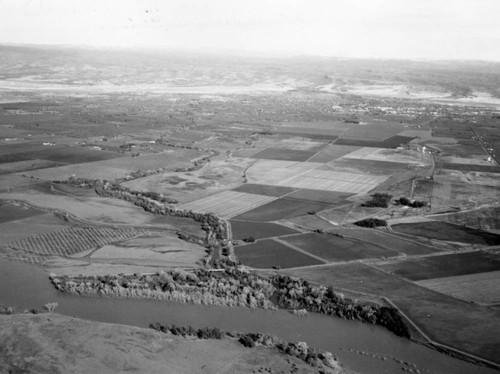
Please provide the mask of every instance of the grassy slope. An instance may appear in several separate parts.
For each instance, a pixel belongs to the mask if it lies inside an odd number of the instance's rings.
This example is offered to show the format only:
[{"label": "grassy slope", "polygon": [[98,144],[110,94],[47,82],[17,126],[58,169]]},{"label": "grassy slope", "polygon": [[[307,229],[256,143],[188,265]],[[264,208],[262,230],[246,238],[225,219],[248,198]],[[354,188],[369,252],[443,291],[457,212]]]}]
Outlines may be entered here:
[{"label": "grassy slope", "polygon": [[55,373],[106,373],[129,372],[174,374],[189,373],[250,373],[261,370],[277,373],[282,372],[309,373],[318,372],[314,368],[293,357],[280,354],[275,349],[261,348],[249,349],[232,340],[198,340],[175,337],[147,329],[85,321],[55,314],[23,315],[10,316],[0,315],[0,372]]}]

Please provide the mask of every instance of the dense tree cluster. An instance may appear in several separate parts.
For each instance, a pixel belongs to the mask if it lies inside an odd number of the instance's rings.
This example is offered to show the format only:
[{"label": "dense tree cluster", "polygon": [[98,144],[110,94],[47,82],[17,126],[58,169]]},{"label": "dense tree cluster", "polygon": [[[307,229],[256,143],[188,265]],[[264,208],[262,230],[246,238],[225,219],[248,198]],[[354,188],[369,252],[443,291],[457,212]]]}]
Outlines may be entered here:
[{"label": "dense tree cluster", "polygon": [[51,277],[51,281],[58,290],[74,294],[115,296],[124,297],[140,297],[181,302],[188,302],[209,305],[240,306],[255,308],[276,309],[275,304],[270,300],[275,290],[270,280],[249,272],[245,272],[234,268],[227,268],[220,271],[212,271],[205,269],[197,269],[192,271],[174,270],[148,275],[127,275],[76,277]]},{"label": "dense tree cluster", "polygon": [[387,208],[389,203],[391,200],[393,196],[387,193],[376,193],[372,195],[371,194],[372,199],[362,204],[363,207],[378,207]]},{"label": "dense tree cluster", "polygon": [[346,319],[357,320],[373,324],[378,324],[383,326],[400,336],[407,337],[411,337],[406,324],[399,314],[396,309],[383,307],[376,304],[362,304],[344,298],[343,294],[334,291],[332,287],[317,286],[313,286],[307,281],[297,278],[284,275],[276,275],[273,279],[273,283],[276,290],[274,297],[278,306],[282,308],[293,309],[304,309],[311,312],[316,312]]},{"label": "dense tree cluster", "polygon": [[402,197],[398,200],[400,205],[408,206],[414,208],[419,208],[424,207],[428,204],[426,202],[422,201],[413,200],[413,201],[405,197]]},{"label": "dense tree cluster", "polygon": [[375,227],[387,226],[387,222],[385,220],[374,218],[368,218],[353,223],[356,225],[362,227],[374,228]]},{"label": "dense tree cluster", "polygon": [[74,294],[91,295],[105,295],[125,297],[140,297],[208,305],[239,306],[270,309],[282,308],[295,310],[300,309],[368,323],[381,325],[401,336],[410,337],[408,328],[396,309],[383,307],[376,304],[363,304],[352,301],[330,288],[315,286],[304,280],[283,275],[268,277],[231,267],[218,271],[199,269],[190,271],[176,270],[148,275],[120,275],[114,276],[62,277],[52,276],[51,281],[58,290]]}]

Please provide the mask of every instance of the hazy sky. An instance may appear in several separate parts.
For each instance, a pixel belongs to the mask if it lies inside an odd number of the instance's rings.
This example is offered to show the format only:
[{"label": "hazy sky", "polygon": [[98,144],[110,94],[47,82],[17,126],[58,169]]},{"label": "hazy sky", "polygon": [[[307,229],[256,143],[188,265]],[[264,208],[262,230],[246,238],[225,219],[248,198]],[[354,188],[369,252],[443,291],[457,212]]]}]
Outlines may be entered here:
[{"label": "hazy sky", "polygon": [[78,44],[104,46],[118,46],[169,47],[192,49],[223,49],[312,54],[355,57],[429,58],[500,60],[500,0],[243,0],[0,0],[0,43]]}]

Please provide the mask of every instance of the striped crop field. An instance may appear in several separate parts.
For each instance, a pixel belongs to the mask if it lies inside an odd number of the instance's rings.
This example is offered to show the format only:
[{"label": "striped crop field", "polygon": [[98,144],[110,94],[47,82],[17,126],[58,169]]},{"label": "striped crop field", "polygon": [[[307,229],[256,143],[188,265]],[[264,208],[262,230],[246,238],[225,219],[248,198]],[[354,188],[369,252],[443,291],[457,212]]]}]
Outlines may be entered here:
[{"label": "striped crop field", "polygon": [[268,196],[244,193],[233,191],[226,191],[203,198],[183,205],[179,207],[180,209],[189,210],[202,213],[213,213],[223,218],[231,218],[238,215],[277,199],[277,197]]},{"label": "striped crop field", "polygon": [[365,194],[386,180],[389,176],[350,173],[316,169],[304,172],[300,176],[296,176],[280,181],[278,185],[296,188],[300,188],[318,190],[345,192],[356,194]]},{"label": "striped crop field", "polygon": [[418,179],[420,180],[415,180],[412,198],[416,200],[429,202],[431,201],[432,193],[434,186],[435,182],[432,180],[422,179]]},{"label": "striped crop field", "polygon": [[104,245],[128,239],[146,233],[142,230],[133,228],[81,227],[69,227],[58,231],[45,233],[28,237],[8,243],[8,247],[30,253],[42,255],[70,256],[76,253],[100,247]]},{"label": "striped crop field", "polygon": [[249,183],[275,185],[282,181],[293,177],[297,177],[310,170],[318,168],[324,164],[320,163],[288,161],[276,160],[268,160],[260,159],[247,169],[246,175]]}]

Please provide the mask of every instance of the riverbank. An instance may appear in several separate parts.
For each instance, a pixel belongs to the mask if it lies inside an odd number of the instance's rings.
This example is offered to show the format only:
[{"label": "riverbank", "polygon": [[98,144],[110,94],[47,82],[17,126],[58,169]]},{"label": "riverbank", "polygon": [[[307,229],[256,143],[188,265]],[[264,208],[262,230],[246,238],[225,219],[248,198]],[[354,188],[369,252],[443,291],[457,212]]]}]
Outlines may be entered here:
[{"label": "riverbank", "polygon": [[410,339],[410,331],[397,309],[372,303],[361,303],[346,298],[331,288],[315,286],[298,278],[281,275],[267,277],[251,272],[231,267],[217,271],[203,269],[162,271],[155,274],[144,275],[140,274],[109,276],[78,276],[78,277],[50,275],[50,280],[57,290],[75,295],[143,298],[209,305],[248,307],[252,308],[305,310],[345,319],[380,325],[399,336]]}]

